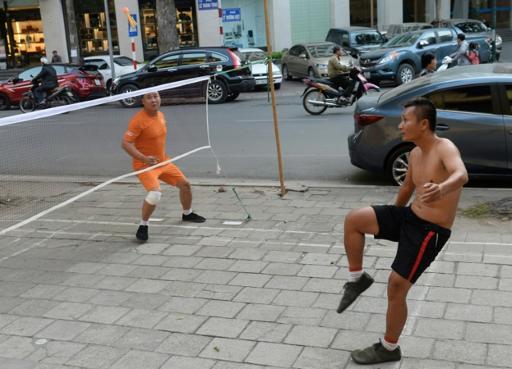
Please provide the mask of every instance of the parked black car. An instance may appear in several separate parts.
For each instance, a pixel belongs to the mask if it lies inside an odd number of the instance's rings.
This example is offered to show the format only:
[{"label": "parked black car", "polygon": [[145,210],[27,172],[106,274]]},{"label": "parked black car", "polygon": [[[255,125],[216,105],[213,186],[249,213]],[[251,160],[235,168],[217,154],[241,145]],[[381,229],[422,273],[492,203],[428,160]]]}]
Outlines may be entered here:
[{"label": "parked black car", "polygon": [[328,32],[325,41],[333,42],[341,46],[354,57],[356,57],[362,52],[369,51],[379,47],[388,40],[379,32],[375,29],[367,27],[361,27],[353,26],[355,27],[337,28],[331,28]]},{"label": "parked black car", "polygon": [[[200,48],[185,48],[169,52],[158,56],[141,69],[115,79],[112,88],[113,93],[122,93],[148,87],[208,75],[218,74],[211,80],[208,90],[208,101],[215,104],[235,100],[241,92],[252,91],[255,87],[255,81],[252,76],[250,68],[242,68],[242,62],[236,48],[218,47],[202,47]],[[178,97],[199,97],[204,93],[197,84],[180,88]],[[120,101],[124,107],[132,107],[140,104],[140,99],[129,98]],[[176,91],[169,90],[169,96]]]}]

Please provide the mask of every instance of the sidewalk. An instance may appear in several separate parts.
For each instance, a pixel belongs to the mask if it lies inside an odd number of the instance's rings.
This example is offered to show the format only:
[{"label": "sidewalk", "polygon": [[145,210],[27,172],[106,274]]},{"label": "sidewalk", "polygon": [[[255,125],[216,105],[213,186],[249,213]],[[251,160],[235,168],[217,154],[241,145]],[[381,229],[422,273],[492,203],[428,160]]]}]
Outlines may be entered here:
[{"label": "sidewalk", "polygon": [[[150,228],[150,242],[140,246],[133,239],[143,194],[139,185],[121,184],[110,186],[0,239],[0,369],[261,369],[266,368],[335,369],[372,368],[353,364],[349,351],[375,343],[385,329],[386,283],[396,245],[367,238],[365,267],[377,282],[342,315],[335,312],[347,273],[342,241],[343,218],[352,208],[370,204],[392,202],[397,188],[374,187],[311,188],[305,192],[291,192],[281,200],[275,188],[249,186],[236,188],[253,219],[240,225],[225,225],[226,220],[241,221],[247,218],[230,188],[218,193],[218,186],[194,186],[195,209],[209,220],[199,225],[181,223],[176,190],[166,190]],[[444,369],[512,368],[512,248],[511,221],[491,218],[470,219],[459,216],[451,240],[438,259],[410,291],[408,323],[400,343],[405,357],[401,363],[378,365],[373,368]],[[512,197],[512,190],[467,189],[459,207],[467,209],[481,202]]]}]

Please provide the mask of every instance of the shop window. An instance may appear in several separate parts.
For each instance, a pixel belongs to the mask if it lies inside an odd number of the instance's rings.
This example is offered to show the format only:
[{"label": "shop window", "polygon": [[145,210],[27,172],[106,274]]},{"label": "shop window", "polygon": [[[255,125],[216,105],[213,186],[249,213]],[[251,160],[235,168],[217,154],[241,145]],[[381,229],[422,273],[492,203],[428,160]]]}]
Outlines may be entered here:
[{"label": "shop window", "polygon": [[[80,31],[80,43],[83,55],[107,54],[109,49],[107,32],[106,15],[103,1],[94,0],[85,2],[75,2],[75,8],[78,14],[79,27]],[[114,53],[119,52],[119,48],[117,34],[117,26],[115,21],[114,2],[109,0],[110,24],[112,36],[113,50]]]}]

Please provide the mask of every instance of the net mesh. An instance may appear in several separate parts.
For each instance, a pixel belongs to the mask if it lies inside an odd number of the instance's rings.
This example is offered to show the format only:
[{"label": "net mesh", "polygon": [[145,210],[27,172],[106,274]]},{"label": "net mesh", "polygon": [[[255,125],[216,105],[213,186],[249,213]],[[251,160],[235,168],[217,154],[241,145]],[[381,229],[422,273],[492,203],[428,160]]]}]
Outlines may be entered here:
[{"label": "net mesh", "polygon": [[108,97],[24,114],[15,112],[8,116],[0,119],[0,221],[0,233],[4,233],[40,214],[65,205],[103,186],[123,180],[136,180],[129,155],[121,148],[122,139],[130,120],[141,108],[126,108],[121,105],[123,99],[139,100],[146,93],[157,91],[161,95],[162,105],[160,109],[167,121],[166,153],[174,160],[186,163],[188,157],[204,149],[211,149],[209,134],[207,94],[208,77],[201,77]]}]

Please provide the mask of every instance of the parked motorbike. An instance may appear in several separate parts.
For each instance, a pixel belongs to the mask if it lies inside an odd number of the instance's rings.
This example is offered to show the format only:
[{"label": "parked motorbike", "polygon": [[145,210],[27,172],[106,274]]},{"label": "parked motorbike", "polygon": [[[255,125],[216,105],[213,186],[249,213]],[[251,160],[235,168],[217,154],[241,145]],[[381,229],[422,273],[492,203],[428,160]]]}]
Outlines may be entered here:
[{"label": "parked motorbike", "polygon": [[57,87],[51,91],[47,93],[46,102],[43,104],[38,104],[34,94],[32,90],[29,91],[23,94],[23,96],[19,103],[20,109],[23,113],[31,112],[37,109],[44,109],[71,104],[76,101],[72,92],[69,87],[65,86],[63,87]]},{"label": "parked motorbike", "polygon": [[362,71],[359,67],[354,67],[347,75],[351,78],[354,84],[352,95],[348,98],[343,98],[344,90],[333,83],[328,79],[324,78],[305,78],[303,81],[307,86],[302,94],[303,98],[303,107],[309,114],[316,115],[320,115],[328,108],[341,108],[352,105],[365,94],[371,90],[380,91],[379,87],[367,81]]}]

